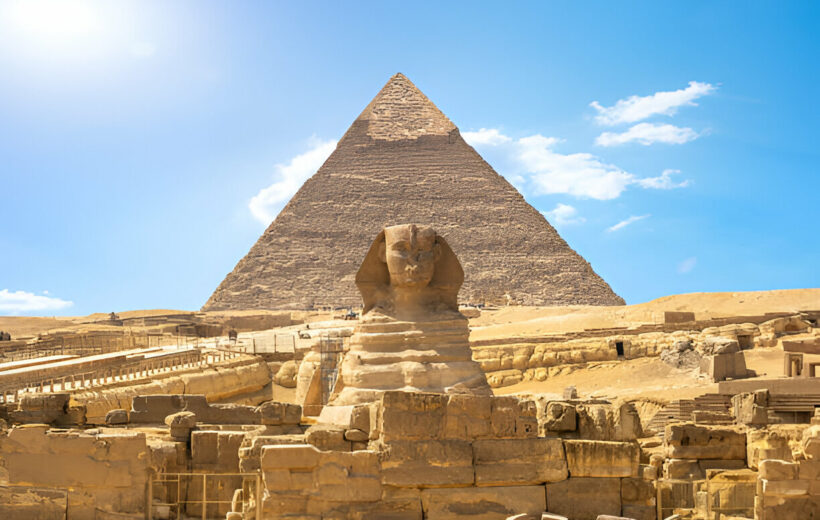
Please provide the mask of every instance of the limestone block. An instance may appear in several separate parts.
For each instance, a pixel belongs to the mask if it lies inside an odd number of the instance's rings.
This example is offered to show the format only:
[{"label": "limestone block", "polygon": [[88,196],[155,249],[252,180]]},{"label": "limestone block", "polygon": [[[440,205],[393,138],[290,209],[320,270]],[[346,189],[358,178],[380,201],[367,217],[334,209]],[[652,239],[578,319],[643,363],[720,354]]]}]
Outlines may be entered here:
[{"label": "limestone block", "polygon": [[369,438],[368,433],[362,430],[358,429],[347,429],[344,433],[344,439],[348,441],[355,442],[366,442]]},{"label": "limestone block", "polygon": [[[515,369],[507,369],[487,373],[486,376],[488,384],[493,388],[499,388],[516,384],[523,380],[523,374],[521,370]],[[504,360],[502,357],[502,367]]]},{"label": "limestone block", "polygon": [[714,355],[735,353],[740,351],[739,343],[736,339],[719,336],[711,336],[705,338],[700,348],[703,355]]},{"label": "limestone block", "polygon": [[67,408],[70,398],[70,393],[23,393],[18,404],[18,410],[23,411],[47,411],[62,412]]},{"label": "limestone block", "polygon": [[105,421],[106,425],[119,425],[128,423],[128,415],[126,410],[122,409],[115,409],[110,411],[106,414]]},{"label": "limestone block", "polygon": [[47,432],[45,425],[26,428],[14,428],[6,435],[0,437],[0,450],[9,485],[71,489],[68,513],[69,518],[93,518],[95,509],[106,511],[118,511],[124,513],[137,513],[144,499],[143,492],[150,458],[143,433],[125,432],[114,434],[100,434],[93,430],[82,432],[76,430]]},{"label": "limestone block", "polygon": [[492,436],[496,438],[517,438],[536,437],[538,432],[537,417],[537,410],[535,402],[530,400],[525,400],[510,396],[494,397],[491,402],[490,422],[492,431]]},{"label": "limestone block", "polygon": [[809,486],[809,481],[799,480],[780,480],[776,481],[763,479],[761,477],[762,493],[765,495],[774,495],[797,496],[808,494]]},{"label": "limestone block", "polygon": [[567,462],[570,476],[575,477],[637,477],[639,466],[639,446],[635,443],[603,441],[575,440],[564,440]]},{"label": "limestone block", "polygon": [[215,431],[195,431],[191,433],[191,453],[192,463],[199,465],[212,464],[216,464],[218,457],[218,438],[219,432]]},{"label": "limestone block", "polygon": [[734,429],[682,423],[667,425],[665,433],[666,452],[668,457],[683,459],[744,459],[746,455],[746,435]]},{"label": "limestone block", "polygon": [[399,488],[388,486],[382,486],[382,498],[377,502],[355,504],[355,511],[348,517],[354,520],[422,520],[423,515],[420,490],[411,488]]},{"label": "limestone block", "polygon": [[176,395],[139,395],[133,397],[129,414],[130,423],[162,423],[166,417],[174,413],[185,410],[190,411],[195,413],[204,411],[209,406],[204,395],[186,395],[178,394]]},{"label": "limestone block", "polygon": [[491,428],[490,420],[493,397],[487,396],[480,396],[464,394],[449,395],[446,411],[443,434],[444,439],[460,439],[467,440],[489,436]]},{"label": "limestone block", "polygon": [[261,452],[261,469],[264,471],[280,469],[310,469],[318,465],[320,452],[315,446],[307,444],[296,444],[294,445],[270,445],[262,447]]},{"label": "limestone block", "polygon": [[622,516],[636,520],[657,520],[657,513],[656,506],[628,505],[624,504],[622,508]]},{"label": "limestone block", "polygon": [[367,404],[363,405],[356,405],[352,408],[350,417],[349,428],[361,430],[369,433],[371,428],[371,423],[370,414],[371,406]]},{"label": "limestone block", "polygon": [[66,501],[64,493],[60,490],[20,489],[0,487],[0,518],[7,520],[63,520],[65,516]]},{"label": "limestone block", "polygon": [[371,502],[380,500],[382,496],[382,486],[380,479],[378,453],[374,451],[359,451],[350,453],[334,452],[321,453],[318,467],[315,472],[315,480],[319,495],[323,500],[347,502]]},{"label": "limestone block", "polygon": [[171,438],[175,440],[187,440],[192,429],[196,427],[197,419],[195,413],[184,411],[172,414],[166,417],[164,423],[169,426]]},{"label": "limestone block", "polygon": [[617,515],[621,513],[621,499],[620,478],[596,478],[572,477],[566,480],[556,483],[548,483],[546,487],[548,510],[575,520],[596,520],[599,514],[610,514]]},{"label": "limestone block", "polygon": [[738,394],[732,397],[733,414],[738,424],[749,424],[762,425],[767,424],[768,420],[767,406],[768,404],[768,390]]},{"label": "limestone block", "polygon": [[531,439],[498,439],[478,440],[473,442],[473,455],[475,467],[475,478],[477,486],[513,484],[519,485],[561,481],[567,478],[567,467],[562,440],[557,438],[533,438]]},{"label": "limestone block", "polygon": [[541,520],[570,520],[566,517],[561,515],[550,513],[542,513],[541,518]]},{"label": "limestone block", "polygon": [[768,480],[794,480],[798,478],[798,473],[800,466],[798,463],[782,461],[783,460],[762,460],[759,465],[759,474],[760,478]]},{"label": "limestone block", "polygon": [[745,469],[747,468],[745,460],[739,459],[735,460],[727,459],[705,459],[698,461],[698,466],[703,470],[704,474],[710,470],[716,470],[731,471]]},{"label": "limestone block", "polygon": [[639,468],[639,475],[641,479],[648,480],[656,480],[658,477],[658,467],[651,465],[647,465],[641,464]]},{"label": "limestone block", "polygon": [[317,515],[313,517],[306,515],[309,496],[300,496],[292,494],[274,493],[269,493],[264,496],[262,518],[269,519],[290,518],[302,520],[303,519],[310,519],[321,520],[321,516]]},{"label": "limestone block", "polygon": [[327,450],[350,451],[350,443],[345,438],[345,430],[340,427],[329,425],[314,425],[305,432],[305,439],[307,443],[315,446],[320,450]]},{"label": "limestone block", "polygon": [[231,403],[210,405],[197,415],[199,422],[217,424],[261,424],[261,415],[255,407]]},{"label": "limestone block", "polygon": [[646,480],[639,478],[623,478],[621,481],[621,497],[624,504],[647,506],[655,506],[656,491],[653,481]]},{"label": "limestone block", "polygon": [[286,404],[272,401],[268,401],[257,407],[256,411],[260,418],[261,424],[266,425],[280,425],[284,423]]},{"label": "limestone block", "polygon": [[790,461],[794,458],[793,451],[797,452],[801,451],[801,443],[805,425],[787,425],[769,425],[766,429],[756,428],[747,428],[747,456],[748,466],[753,469],[758,468],[759,462],[765,459],[774,459]]},{"label": "limestone block", "polygon": [[277,384],[286,388],[296,388],[297,384],[297,378],[299,370],[299,362],[295,360],[287,360],[280,368],[273,377],[273,381]]},{"label": "limestone block", "polygon": [[172,442],[156,439],[148,439],[148,447],[150,451],[150,467],[156,472],[186,472],[188,468],[187,445],[182,442]]},{"label": "limestone block", "polygon": [[453,488],[424,489],[420,492],[425,518],[431,520],[494,520],[515,514],[540,515],[546,508],[545,492],[543,486],[514,486],[510,487]]},{"label": "limestone block", "polygon": [[798,478],[802,480],[816,480],[820,479],[820,461],[814,460],[804,460],[799,462],[799,467]]},{"label": "limestone block", "polygon": [[667,459],[664,463],[664,477],[667,479],[682,479],[686,480],[695,479],[701,479],[705,477],[701,469],[696,460],[672,459]]},{"label": "limestone block", "polygon": [[803,431],[802,441],[801,445],[805,457],[810,460],[820,460],[820,425],[813,425]]},{"label": "limestone block", "polygon": [[760,510],[760,514],[755,517],[759,520],[780,520],[803,519],[815,519],[820,517],[820,501],[817,497],[807,496],[792,496],[790,497],[765,497],[765,504],[761,504]]},{"label": "limestone block", "polygon": [[439,486],[470,485],[474,483],[473,457],[472,447],[468,441],[445,440],[443,441],[394,441],[386,445],[381,464],[382,480],[385,485],[405,487],[420,486]]},{"label": "limestone block", "polygon": [[416,439],[433,439],[440,438],[443,430],[447,399],[447,395],[394,391],[388,391],[382,395],[379,429],[384,440],[389,441],[395,439],[407,440]]},{"label": "limestone block", "polygon": [[641,425],[636,409],[632,403],[623,403],[617,406],[610,404],[585,404],[576,406],[578,430],[580,438],[592,440],[630,441],[641,437]]},{"label": "limestone block", "polygon": [[577,419],[575,406],[569,403],[554,401],[548,403],[545,409],[545,413],[543,419],[543,431],[561,432],[575,431],[577,424]]}]

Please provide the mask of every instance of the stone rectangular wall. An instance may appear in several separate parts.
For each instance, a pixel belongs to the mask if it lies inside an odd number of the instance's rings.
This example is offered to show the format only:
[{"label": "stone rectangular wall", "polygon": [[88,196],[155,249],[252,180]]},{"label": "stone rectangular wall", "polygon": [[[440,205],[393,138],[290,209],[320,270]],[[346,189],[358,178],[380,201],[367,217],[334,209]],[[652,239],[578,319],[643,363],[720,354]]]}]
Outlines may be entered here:
[{"label": "stone rectangular wall", "polygon": [[[544,428],[539,436],[539,412],[535,402],[511,397],[489,397],[386,392],[379,404],[358,406],[347,410],[350,424],[341,426],[335,436],[331,427],[315,428],[306,435],[308,443],[269,445],[260,447],[260,465],[268,495],[264,503],[264,518],[430,519],[498,519],[521,513],[539,515],[547,510],[578,520],[596,519],[599,514],[621,515],[625,511],[638,520],[654,519],[655,503],[654,474],[640,466],[640,450],[636,441],[608,441],[564,439]],[[353,431],[368,441],[333,445],[345,451],[327,450],[329,437],[349,438]],[[320,440],[323,450],[310,443]]]},{"label": "stone rectangular wall", "polygon": [[125,431],[111,432],[67,430],[49,431],[47,425],[27,425],[13,428],[4,435],[0,435],[0,460],[8,476],[9,485],[68,489],[68,516],[73,520],[93,520],[99,517],[98,510],[121,513],[141,513],[144,509],[146,482],[150,459],[144,434]]}]

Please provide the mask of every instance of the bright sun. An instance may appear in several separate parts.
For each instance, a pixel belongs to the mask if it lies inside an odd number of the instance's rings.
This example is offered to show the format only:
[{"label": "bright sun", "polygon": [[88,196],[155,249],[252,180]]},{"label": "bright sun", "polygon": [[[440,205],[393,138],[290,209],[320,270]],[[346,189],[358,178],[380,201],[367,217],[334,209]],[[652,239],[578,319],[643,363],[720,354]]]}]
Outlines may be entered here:
[{"label": "bright sun", "polygon": [[73,0],[18,0],[6,5],[6,11],[13,25],[21,32],[41,43],[65,43],[88,36],[98,30],[101,24],[98,15],[89,3]]}]

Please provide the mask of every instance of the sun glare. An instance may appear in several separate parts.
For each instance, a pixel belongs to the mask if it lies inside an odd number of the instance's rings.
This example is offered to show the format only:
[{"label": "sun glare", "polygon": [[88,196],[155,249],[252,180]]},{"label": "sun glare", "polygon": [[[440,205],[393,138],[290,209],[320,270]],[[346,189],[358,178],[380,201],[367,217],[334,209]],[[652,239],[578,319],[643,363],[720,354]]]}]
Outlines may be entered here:
[{"label": "sun glare", "polygon": [[11,22],[16,29],[41,43],[66,43],[89,36],[98,30],[100,26],[100,20],[97,12],[87,2],[67,0],[19,0],[7,5],[7,12]]}]

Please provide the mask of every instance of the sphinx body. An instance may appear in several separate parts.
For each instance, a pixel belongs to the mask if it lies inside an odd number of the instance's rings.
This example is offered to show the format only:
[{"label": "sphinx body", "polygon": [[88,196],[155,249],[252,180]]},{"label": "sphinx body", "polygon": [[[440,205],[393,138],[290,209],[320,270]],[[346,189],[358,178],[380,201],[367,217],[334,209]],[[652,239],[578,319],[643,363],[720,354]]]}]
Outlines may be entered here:
[{"label": "sphinx body", "polygon": [[466,393],[490,395],[491,390],[479,365],[472,358],[468,340],[469,332],[467,319],[458,311],[457,294],[463,280],[463,272],[459,262],[445,240],[430,227],[413,225],[386,227],[374,241],[356,277],[356,282],[364,301],[363,313],[343,357],[330,405],[349,405],[375,401],[385,390],[399,390],[444,393]]}]

